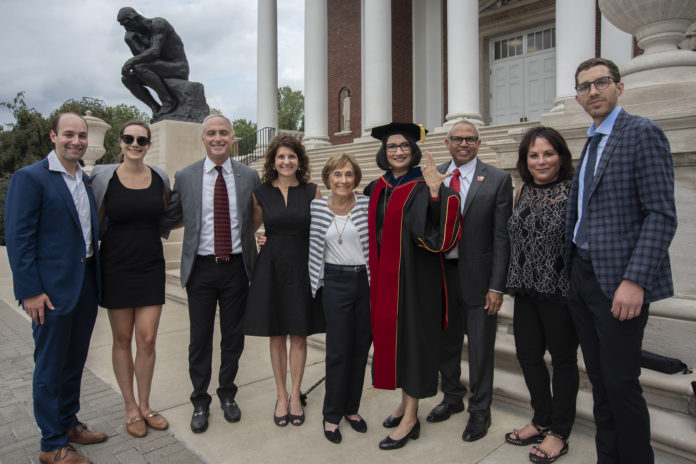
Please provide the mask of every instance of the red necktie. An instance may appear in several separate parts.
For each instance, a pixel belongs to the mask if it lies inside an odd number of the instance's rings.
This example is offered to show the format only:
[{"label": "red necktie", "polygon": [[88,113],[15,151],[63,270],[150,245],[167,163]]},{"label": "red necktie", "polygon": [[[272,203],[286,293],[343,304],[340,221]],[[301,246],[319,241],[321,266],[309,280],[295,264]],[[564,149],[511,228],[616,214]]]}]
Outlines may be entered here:
[{"label": "red necktie", "polygon": [[214,189],[214,248],[215,256],[219,258],[227,258],[232,252],[231,233],[231,229],[229,211],[229,199],[225,181],[222,171],[222,166],[214,166],[218,173]]},{"label": "red necktie", "polygon": [[458,193],[459,195],[461,186],[460,184],[460,180],[461,172],[458,168],[453,171],[450,183],[449,188],[453,190],[457,193]]}]

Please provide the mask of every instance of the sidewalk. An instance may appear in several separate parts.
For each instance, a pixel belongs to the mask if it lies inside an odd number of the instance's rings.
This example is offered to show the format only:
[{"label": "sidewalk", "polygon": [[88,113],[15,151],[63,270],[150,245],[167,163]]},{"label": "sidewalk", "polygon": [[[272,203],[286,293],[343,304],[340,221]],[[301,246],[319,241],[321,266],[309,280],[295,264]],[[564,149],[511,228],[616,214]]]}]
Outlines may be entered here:
[{"label": "sidewalk", "polygon": [[[324,391],[323,382],[309,395],[305,423],[302,427],[276,427],[272,421],[275,399],[275,386],[269,360],[267,338],[247,337],[237,379],[239,389],[237,400],[242,412],[241,422],[234,424],[225,422],[216,397],[211,405],[210,426],[204,434],[192,434],[189,425],[192,409],[188,399],[191,387],[188,375],[188,318],[186,305],[168,301],[163,311],[157,343],[158,354],[150,404],[170,421],[170,430],[162,432],[151,432],[143,439],[132,438],[125,430],[123,407],[111,366],[111,334],[105,310],[100,310],[93,336],[83,382],[81,419],[94,428],[109,433],[108,442],[79,448],[96,463],[303,463],[444,463],[481,464],[526,463],[529,447],[516,447],[504,443],[504,434],[527,423],[532,411],[494,399],[491,429],[486,437],[474,443],[464,443],[460,437],[469,415],[463,411],[442,424],[425,423],[425,415],[440,401],[440,396],[421,401],[419,416],[422,426],[421,437],[399,450],[387,452],[378,449],[378,443],[389,432],[381,427],[381,420],[392,412],[401,393],[373,389],[367,374],[361,412],[369,426],[366,434],[355,433],[344,421],[341,425],[343,442],[336,446],[323,438],[321,413]],[[38,462],[39,433],[34,423],[31,400],[32,350],[30,323],[13,302],[10,273],[4,248],[0,248],[0,405],[0,464]],[[558,461],[566,464],[587,464],[596,462],[593,425],[580,421],[575,427],[571,437],[569,454]],[[324,375],[324,352],[309,348],[303,386],[307,389]],[[219,365],[219,335],[216,330],[212,380],[209,391],[214,392],[217,386],[216,372]],[[656,463],[681,464],[688,461],[656,451]]]}]

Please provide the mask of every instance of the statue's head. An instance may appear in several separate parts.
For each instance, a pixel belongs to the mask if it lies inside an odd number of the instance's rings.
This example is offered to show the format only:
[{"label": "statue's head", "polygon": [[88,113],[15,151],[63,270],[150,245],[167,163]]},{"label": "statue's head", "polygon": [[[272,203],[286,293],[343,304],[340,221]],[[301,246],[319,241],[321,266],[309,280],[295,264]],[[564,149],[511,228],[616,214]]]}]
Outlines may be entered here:
[{"label": "statue's head", "polygon": [[134,9],[130,7],[124,7],[119,10],[117,17],[117,21],[127,30],[132,31],[140,29],[144,24],[145,18],[141,15]]}]

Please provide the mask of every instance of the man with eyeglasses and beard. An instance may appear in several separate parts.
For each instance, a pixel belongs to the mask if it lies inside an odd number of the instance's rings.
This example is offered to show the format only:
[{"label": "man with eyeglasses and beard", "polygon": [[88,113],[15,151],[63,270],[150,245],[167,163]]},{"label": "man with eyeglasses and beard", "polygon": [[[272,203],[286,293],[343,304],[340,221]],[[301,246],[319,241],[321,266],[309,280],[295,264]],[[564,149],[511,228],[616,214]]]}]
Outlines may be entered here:
[{"label": "man with eyeglasses and beard", "polygon": [[445,143],[452,157],[451,161],[437,167],[441,173],[453,172],[444,182],[450,188],[458,192],[461,198],[462,235],[457,247],[446,255],[445,273],[450,301],[449,323],[442,340],[440,358],[441,389],[444,394],[443,401],[431,411],[427,418],[429,422],[445,421],[453,414],[464,410],[463,400],[467,390],[461,382],[461,355],[464,332],[468,337],[469,383],[472,395],[468,404],[469,420],[462,436],[463,441],[475,441],[485,436],[491,423],[490,408],[492,399],[495,339],[498,313],[502,304],[510,253],[507,223],[512,213],[512,183],[510,174],[478,160],[477,155],[481,142],[476,126],[460,118],[451,126]]},{"label": "man with eyeglasses and beard", "polygon": [[674,197],[674,175],[672,154],[664,133],[653,121],[627,113],[617,104],[624,87],[617,66],[608,59],[593,58],[580,63],[575,74],[576,100],[593,119],[569,195],[566,219],[566,267],[570,272],[568,296],[569,309],[578,333],[587,373],[592,383],[598,463],[653,463],[654,456],[650,443],[650,425],[648,409],[639,383],[642,337],[647,322],[649,303],[672,296],[673,288],[668,249],[677,227]]}]

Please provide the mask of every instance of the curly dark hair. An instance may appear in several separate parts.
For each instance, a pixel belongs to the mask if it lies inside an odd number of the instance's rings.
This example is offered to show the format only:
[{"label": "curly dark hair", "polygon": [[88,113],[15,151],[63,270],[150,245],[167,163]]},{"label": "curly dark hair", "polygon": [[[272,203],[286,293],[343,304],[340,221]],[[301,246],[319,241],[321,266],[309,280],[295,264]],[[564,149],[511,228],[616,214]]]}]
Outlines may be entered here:
[{"label": "curly dark hair", "polygon": [[274,180],[278,178],[278,174],[275,168],[275,159],[277,152],[280,147],[286,147],[293,151],[298,156],[299,165],[295,174],[300,184],[305,184],[310,182],[310,163],[304,147],[300,141],[294,137],[288,134],[281,133],[272,139],[265,153],[265,160],[263,168],[262,182],[270,184]]},{"label": "curly dark hair", "polygon": [[[422,156],[421,149],[411,137],[403,133],[398,134],[402,135],[411,146],[412,159],[407,169],[409,170],[416,166],[420,163]],[[388,162],[386,154],[386,144],[389,137],[385,137],[376,155],[376,162],[378,166],[381,169],[385,171],[390,171],[391,167]]]},{"label": "curly dark hair", "polygon": [[527,159],[530,146],[535,142],[537,138],[541,138],[547,141],[559,155],[560,159],[560,167],[558,179],[563,180],[572,178],[574,174],[574,169],[572,163],[572,156],[564,138],[558,131],[552,128],[543,126],[537,126],[529,129],[524,135],[519,145],[518,156],[517,169],[523,182],[527,184],[533,183],[534,179],[528,168]]}]

